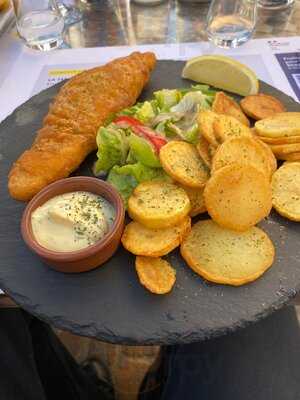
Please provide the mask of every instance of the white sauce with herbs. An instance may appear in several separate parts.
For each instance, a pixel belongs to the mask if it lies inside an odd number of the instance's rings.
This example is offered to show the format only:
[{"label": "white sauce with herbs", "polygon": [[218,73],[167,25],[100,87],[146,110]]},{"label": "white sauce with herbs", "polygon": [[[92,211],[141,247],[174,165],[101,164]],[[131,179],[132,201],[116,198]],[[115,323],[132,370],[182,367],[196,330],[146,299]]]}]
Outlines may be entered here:
[{"label": "white sauce with herbs", "polygon": [[50,250],[65,252],[80,250],[93,244],[104,237],[104,236],[110,229],[115,217],[115,209],[107,200],[102,197],[89,192],[80,191],[62,194],[54,197],[35,210],[32,214],[31,221],[33,233],[35,238],[40,245]]}]

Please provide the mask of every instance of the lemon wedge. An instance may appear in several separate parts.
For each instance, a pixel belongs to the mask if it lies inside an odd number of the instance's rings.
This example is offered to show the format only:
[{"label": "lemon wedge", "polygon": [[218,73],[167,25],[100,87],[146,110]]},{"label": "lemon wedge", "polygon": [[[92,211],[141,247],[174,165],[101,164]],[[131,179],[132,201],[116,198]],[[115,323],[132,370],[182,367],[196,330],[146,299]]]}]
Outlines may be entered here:
[{"label": "lemon wedge", "polygon": [[204,56],[200,56],[190,59],[186,64],[182,72],[182,77],[185,78],[210,85],[215,87],[221,89],[244,96],[258,93],[259,87],[259,82],[255,72],[243,64],[229,57],[218,55],[206,55]]}]

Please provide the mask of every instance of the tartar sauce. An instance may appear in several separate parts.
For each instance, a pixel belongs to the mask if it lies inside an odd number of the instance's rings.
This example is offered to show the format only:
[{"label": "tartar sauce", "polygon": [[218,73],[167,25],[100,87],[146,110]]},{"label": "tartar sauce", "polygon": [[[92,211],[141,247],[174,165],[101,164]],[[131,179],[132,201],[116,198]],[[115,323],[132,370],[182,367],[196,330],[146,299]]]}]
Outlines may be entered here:
[{"label": "tartar sauce", "polygon": [[48,249],[63,252],[74,251],[86,248],[102,238],[109,230],[115,218],[115,209],[107,200],[100,196],[89,192],[78,191],[63,194],[54,197],[35,210],[32,214],[31,221],[33,233],[35,238],[40,245]]}]

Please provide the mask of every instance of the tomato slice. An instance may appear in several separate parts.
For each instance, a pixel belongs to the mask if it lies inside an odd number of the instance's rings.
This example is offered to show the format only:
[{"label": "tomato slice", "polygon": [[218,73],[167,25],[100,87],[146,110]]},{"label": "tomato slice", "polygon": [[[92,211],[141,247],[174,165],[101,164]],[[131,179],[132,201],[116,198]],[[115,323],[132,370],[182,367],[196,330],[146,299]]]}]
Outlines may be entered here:
[{"label": "tomato slice", "polygon": [[127,127],[139,126],[143,126],[143,124],[137,119],[133,117],[127,116],[118,116],[113,122],[118,125],[121,126],[123,125]]},{"label": "tomato slice", "polygon": [[159,153],[159,152],[162,146],[163,147],[166,143],[167,145],[167,141],[165,139],[158,136],[154,136],[150,139],[152,143],[156,149],[158,153]]},{"label": "tomato slice", "polygon": [[166,139],[156,133],[155,131],[141,123],[140,121],[133,117],[127,116],[118,116],[113,122],[117,125],[123,128],[131,128],[133,132],[137,135],[142,137],[149,141],[153,146],[156,152],[159,153],[161,147],[167,143]]},{"label": "tomato slice", "polygon": [[134,132],[140,136],[142,136],[146,139],[152,144],[155,149],[155,150],[158,154],[162,146],[164,146],[167,142],[167,140],[161,136],[157,135],[155,131],[148,127],[143,125],[139,126],[136,126],[132,128]]}]

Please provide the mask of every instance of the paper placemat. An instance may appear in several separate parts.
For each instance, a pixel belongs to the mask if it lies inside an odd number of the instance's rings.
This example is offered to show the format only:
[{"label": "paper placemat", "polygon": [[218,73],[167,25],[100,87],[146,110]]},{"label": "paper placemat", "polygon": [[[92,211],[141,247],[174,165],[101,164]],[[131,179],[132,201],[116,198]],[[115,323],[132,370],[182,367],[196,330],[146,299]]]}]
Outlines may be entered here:
[{"label": "paper placemat", "polygon": [[[221,54],[230,56],[247,65],[255,71],[259,78],[281,90],[300,102],[300,37],[291,37],[289,38],[263,39],[251,40],[241,47],[229,50],[217,48],[208,42],[137,46],[107,47],[58,50],[47,53],[43,53],[28,49],[10,37],[12,43],[10,47],[6,47],[7,59],[11,59],[11,65],[6,67],[6,76],[3,80],[0,93],[0,121],[22,103],[33,95],[46,88],[83,70],[94,66],[103,64],[114,58],[126,55],[133,51],[154,51],[158,59],[176,59],[185,60],[201,54]],[[0,78],[2,70],[5,66],[0,64]],[[2,54],[0,41],[0,51]]]},{"label": "paper placemat", "polygon": [[10,23],[13,19],[13,11],[11,7],[9,7],[9,8],[0,12],[0,36],[7,30],[10,24]]}]

